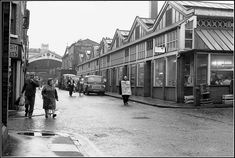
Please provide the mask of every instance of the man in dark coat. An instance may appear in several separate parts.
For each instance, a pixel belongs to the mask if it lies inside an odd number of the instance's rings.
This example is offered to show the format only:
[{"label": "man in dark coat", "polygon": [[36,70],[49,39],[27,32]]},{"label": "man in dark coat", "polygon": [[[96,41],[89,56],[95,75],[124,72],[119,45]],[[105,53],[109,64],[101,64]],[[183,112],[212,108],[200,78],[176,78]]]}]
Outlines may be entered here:
[{"label": "man in dark coat", "polygon": [[70,78],[67,83],[69,92],[69,94],[71,97],[74,89],[74,82],[72,78]]},{"label": "man in dark coat", "polygon": [[27,117],[27,115],[30,119],[31,118],[33,113],[35,100],[36,87],[39,87],[39,82],[36,78],[35,80],[34,74],[30,74],[29,79],[26,80],[22,90],[22,94],[21,94],[22,96],[25,91],[25,117]]}]

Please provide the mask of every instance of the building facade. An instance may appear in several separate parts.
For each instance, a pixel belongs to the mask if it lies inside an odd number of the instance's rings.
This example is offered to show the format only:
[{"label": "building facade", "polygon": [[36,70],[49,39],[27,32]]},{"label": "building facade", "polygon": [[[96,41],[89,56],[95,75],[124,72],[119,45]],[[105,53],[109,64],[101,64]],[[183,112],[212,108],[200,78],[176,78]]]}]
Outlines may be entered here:
[{"label": "building facade", "polygon": [[57,79],[58,77],[59,70],[61,69],[62,63],[62,57],[54,52],[51,51],[47,49],[29,49],[32,50],[40,50],[38,54],[29,57],[28,61],[27,72],[32,73],[39,77],[42,83],[46,83],[48,79],[48,78],[52,78]]},{"label": "building facade", "polygon": [[97,56],[97,51],[98,53],[99,44],[94,41],[93,41],[89,39],[84,39],[86,40],[79,40],[71,45],[72,46],[66,47],[66,49],[64,55],[62,58],[62,65],[61,69],[70,69],[75,70],[77,65],[84,61],[89,60]]},{"label": "building facade", "polygon": [[24,78],[26,71],[27,62],[28,46],[28,40],[27,31],[29,27],[29,19],[30,13],[27,8],[27,1],[8,1],[10,2],[4,1],[6,2],[1,2],[1,9],[2,27],[1,32],[2,36],[1,57],[2,55],[1,61],[1,65],[2,69],[1,74],[2,78],[1,79],[1,108],[2,118],[3,144],[6,137],[7,130],[8,110],[16,110],[18,106],[14,105],[16,100],[19,96],[21,92],[24,82]]},{"label": "building facade", "polygon": [[100,61],[100,71],[105,72],[101,74],[107,78],[107,90],[111,92],[118,92],[118,82],[123,75],[127,75],[131,81],[132,95],[149,97],[178,102],[183,102],[185,96],[192,95],[195,99],[197,87],[201,84],[207,84],[210,89],[211,97],[214,103],[220,103],[223,94],[227,94],[231,93],[231,89],[230,84],[233,78],[234,64],[233,57],[234,53],[233,30],[233,12],[234,4],[224,4],[212,2],[180,1],[166,1],[155,19],[136,17],[132,26],[125,40],[120,42],[120,35],[115,35],[112,41],[111,46],[108,52],[90,60],[83,62],[77,66],[77,73],[85,75],[94,72],[96,68],[94,65]]}]

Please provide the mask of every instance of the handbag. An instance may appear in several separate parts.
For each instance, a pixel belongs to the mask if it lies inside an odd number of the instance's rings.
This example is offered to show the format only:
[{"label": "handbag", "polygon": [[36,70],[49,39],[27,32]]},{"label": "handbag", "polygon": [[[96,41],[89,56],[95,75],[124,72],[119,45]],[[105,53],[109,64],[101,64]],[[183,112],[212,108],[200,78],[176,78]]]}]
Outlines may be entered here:
[{"label": "handbag", "polygon": [[20,97],[19,106],[24,106],[25,104],[25,96],[23,95]]}]

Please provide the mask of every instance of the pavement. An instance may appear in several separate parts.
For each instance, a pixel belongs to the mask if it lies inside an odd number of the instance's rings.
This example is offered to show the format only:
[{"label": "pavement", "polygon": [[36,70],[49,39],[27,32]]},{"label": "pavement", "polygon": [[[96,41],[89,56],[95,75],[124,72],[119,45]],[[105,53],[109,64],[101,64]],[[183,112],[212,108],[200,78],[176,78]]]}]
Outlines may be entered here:
[{"label": "pavement", "polygon": [[[196,106],[193,104],[178,103],[171,101],[166,101],[159,99],[152,98],[150,97],[134,96],[130,96],[129,101],[131,101],[144,104],[158,107],[163,108],[188,108],[193,109],[210,108],[224,108],[233,107],[233,104],[203,104],[199,106]],[[117,98],[122,99],[121,95],[117,94],[118,93],[106,92],[105,95]]]}]

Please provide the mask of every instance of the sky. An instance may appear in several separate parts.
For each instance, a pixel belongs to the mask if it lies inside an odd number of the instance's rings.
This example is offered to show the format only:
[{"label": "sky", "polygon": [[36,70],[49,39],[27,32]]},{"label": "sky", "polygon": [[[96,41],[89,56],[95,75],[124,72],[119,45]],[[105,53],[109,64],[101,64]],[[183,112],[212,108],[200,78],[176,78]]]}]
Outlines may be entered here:
[{"label": "sky", "polygon": [[[80,39],[86,39],[88,38],[98,43],[105,37],[113,38],[115,32],[117,28],[123,30],[130,30],[136,16],[142,17],[149,18],[149,1],[65,1],[43,1],[27,1],[27,7],[30,11],[30,23],[28,32],[29,40],[29,48],[40,48],[42,43],[49,44],[49,50],[53,51],[59,55],[63,56],[65,49],[67,45],[69,46]],[[159,11],[161,7],[164,1],[160,1],[159,4]]]},{"label": "sky", "polygon": [[[113,38],[115,32],[117,28],[121,30],[130,30],[134,21],[136,16],[147,18],[149,18],[149,1],[27,1],[27,7],[30,11],[30,23],[28,32],[29,40],[29,48],[40,48],[42,43],[45,44],[49,44],[49,50],[50,50],[62,56],[63,56],[65,52],[66,46],[69,46],[80,39],[86,39],[88,38],[98,43],[105,37]],[[160,11],[165,1],[158,1],[158,11]],[[218,2],[229,2],[234,4],[234,1],[215,1]]]}]

